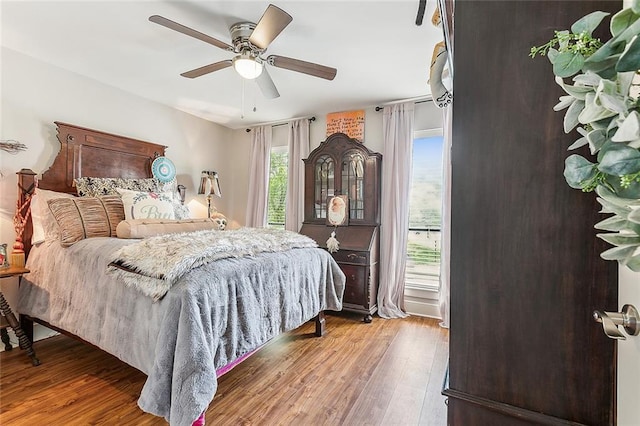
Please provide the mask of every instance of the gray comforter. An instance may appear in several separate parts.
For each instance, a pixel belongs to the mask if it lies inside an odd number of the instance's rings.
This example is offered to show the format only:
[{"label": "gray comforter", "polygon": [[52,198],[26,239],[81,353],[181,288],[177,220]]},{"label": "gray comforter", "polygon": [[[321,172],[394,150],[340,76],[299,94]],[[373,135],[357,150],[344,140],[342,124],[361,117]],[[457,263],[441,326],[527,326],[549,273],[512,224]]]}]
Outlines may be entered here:
[{"label": "gray comforter", "polygon": [[345,277],[327,251],[315,248],[300,248],[281,253],[264,253],[254,257],[222,259],[196,268],[182,277],[160,301],[155,302],[135,289],[115,280],[105,272],[114,252],[133,241],[108,238],[94,238],[81,241],[64,250],[57,243],[33,248],[27,264],[32,272],[24,276],[20,290],[18,312],[43,320],[76,335],[108,352],[148,375],[138,403],[144,411],[163,417],[172,425],[189,425],[207,408],[217,389],[216,370],[280,334],[298,327],[322,310],[340,310]]}]

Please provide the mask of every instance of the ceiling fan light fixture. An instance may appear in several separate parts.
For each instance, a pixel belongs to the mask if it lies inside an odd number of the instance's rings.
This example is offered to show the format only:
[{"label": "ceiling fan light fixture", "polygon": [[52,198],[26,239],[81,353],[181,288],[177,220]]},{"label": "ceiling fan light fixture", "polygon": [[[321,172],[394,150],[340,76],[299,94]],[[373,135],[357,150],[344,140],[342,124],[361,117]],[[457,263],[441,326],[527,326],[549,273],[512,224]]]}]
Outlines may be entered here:
[{"label": "ceiling fan light fixture", "polygon": [[246,79],[254,79],[258,77],[262,73],[263,69],[263,64],[250,54],[243,54],[236,56],[233,60],[233,64],[234,68],[239,75]]}]

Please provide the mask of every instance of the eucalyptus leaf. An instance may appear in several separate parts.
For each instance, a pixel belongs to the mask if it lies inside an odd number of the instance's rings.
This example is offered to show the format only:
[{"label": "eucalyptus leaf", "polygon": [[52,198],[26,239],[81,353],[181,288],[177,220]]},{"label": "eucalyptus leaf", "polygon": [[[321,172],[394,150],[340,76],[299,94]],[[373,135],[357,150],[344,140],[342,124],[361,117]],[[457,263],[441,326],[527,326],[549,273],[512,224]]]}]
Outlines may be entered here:
[{"label": "eucalyptus leaf", "polygon": [[594,228],[599,230],[614,231],[618,231],[622,230],[627,229],[628,225],[628,220],[617,215],[607,218],[593,226]]},{"label": "eucalyptus leaf", "polygon": [[628,259],[626,263],[625,264],[628,268],[635,272],[640,272],[640,254],[638,254]]},{"label": "eucalyptus leaf", "polygon": [[635,206],[635,203],[640,202],[640,182],[634,182],[628,187],[624,188],[620,186],[620,178],[615,176],[615,179],[608,182],[615,192],[617,194],[622,198],[627,200],[627,206],[631,207]]},{"label": "eucalyptus leaf", "polygon": [[625,45],[624,40],[619,37],[621,36],[615,36],[609,40],[605,43],[595,52],[585,60],[585,63],[588,64],[598,63],[606,60],[610,57],[617,54],[621,54],[623,52]]},{"label": "eucalyptus leaf", "polygon": [[580,123],[584,124],[588,124],[592,122],[601,120],[610,117],[617,115],[614,111],[609,110],[600,105],[596,101],[596,96],[594,92],[585,94],[585,103],[584,108],[579,115],[578,119]]},{"label": "eucalyptus leaf", "polygon": [[599,86],[602,80],[602,77],[595,73],[590,71],[588,71],[583,74],[579,74],[574,77],[573,80],[577,86],[589,86],[595,88]]},{"label": "eucalyptus leaf", "polygon": [[611,18],[610,25],[610,31],[613,36],[617,36],[622,33],[637,20],[639,16],[631,9],[624,9],[618,12]]},{"label": "eucalyptus leaf", "polygon": [[558,104],[556,104],[553,108],[554,111],[559,111],[568,107],[576,100],[574,97],[569,95],[560,96]]},{"label": "eucalyptus leaf", "polygon": [[580,155],[572,154],[565,161],[564,177],[569,185],[573,188],[578,189],[582,189],[583,182],[590,180],[595,176],[596,170],[596,165],[590,162]]},{"label": "eucalyptus leaf", "polygon": [[631,211],[627,217],[627,220],[634,223],[639,224],[640,224],[640,209],[635,209]]},{"label": "eucalyptus leaf", "polygon": [[[618,206],[627,208],[631,200],[620,196],[615,193],[609,189],[602,186],[598,186],[595,190],[599,197],[609,202]],[[624,213],[625,218],[628,211],[627,209],[627,213]]]},{"label": "eucalyptus leaf", "polygon": [[625,118],[619,126],[618,129],[611,139],[614,142],[626,142],[635,140],[640,138],[640,114],[636,111],[631,111],[627,117]]},{"label": "eucalyptus leaf", "polygon": [[609,243],[613,245],[619,246],[624,245],[640,245],[640,236],[635,235],[631,234],[625,234],[616,233],[612,234],[597,234],[598,237]]},{"label": "eucalyptus leaf", "polygon": [[565,92],[570,95],[577,99],[581,100],[585,100],[586,94],[589,93],[595,93],[595,88],[589,87],[574,86],[570,85],[564,83],[563,79],[560,77],[556,77],[555,80],[558,85],[562,87]]},{"label": "eucalyptus leaf", "polygon": [[567,30],[556,31],[556,36],[558,40],[558,51],[563,51],[567,49],[568,48],[570,32]]},{"label": "eucalyptus leaf", "polygon": [[569,107],[566,112],[563,123],[565,133],[568,133],[576,127],[579,123],[578,117],[583,110],[585,106],[585,102],[580,100],[575,100]]},{"label": "eucalyptus leaf", "polygon": [[582,137],[578,139],[573,143],[573,144],[569,146],[567,150],[574,150],[579,148],[583,146],[588,144],[588,141],[586,137]]},{"label": "eucalyptus leaf", "polygon": [[596,73],[602,78],[613,78],[616,72],[615,69],[619,58],[621,54],[618,53],[614,55],[605,57],[605,59],[597,61],[593,61],[585,60],[585,63],[582,68],[583,71],[588,71]]},{"label": "eucalyptus leaf", "polygon": [[552,64],[555,62],[555,59],[559,53],[558,50],[557,50],[553,48],[549,48],[548,53],[547,51],[547,56],[549,60]]},{"label": "eucalyptus leaf", "polygon": [[616,66],[616,72],[624,72],[635,71],[640,69],[640,37],[636,36],[629,45],[627,49],[621,56]]},{"label": "eucalyptus leaf", "polygon": [[601,204],[602,208],[599,212],[604,214],[608,213],[612,213],[618,216],[627,218],[626,217],[631,209],[626,207],[621,207],[602,198],[598,197],[597,201]]},{"label": "eucalyptus leaf", "polygon": [[640,0],[632,0],[631,3],[631,8],[636,14],[640,14]]},{"label": "eucalyptus leaf", "polygon": [[597,156],[597,162],[601,162],[604,155],[608,152],[612,150],[616,150],[621,149],[624,145],[612,142],[609,140],[607,140],[600,149]]},{"label": "eucalyptus leaf", "polygon": [[610,111],[614,112],[618,114],[626,113],[628,109],[624,98],[615,95],[611,95],[606,93],[602,93],[597,96],[601,106]]},{"label": "eucalyptus leaf", "polygon": [[635,74],[635,70],[628,72],[620,72],[617,76],[617,80],[619,88],[619,92],[623,94],[629,94],[630,88],[634,78]]},{"label": "eucalyptus leaf", "polygon": [[610,14],[601,11],[597,11],[589,14],[583,17],[574,23],[571,27],[572,33],[576,34],[580,34],[584,32],[590,35],[595,30],[605,17]]},{"label": "eucalyptus leaf", "polygon": [[623,43],[627,43],[635,36],[640,33],[640,20],[638,20],[636,14],[636,20],[627,28],[620,34],[616,36],[618,42],[624,47]]},{"label": "eucalyptus leaf", "polygon": [[601,257],[606,260],[617,260],[624,264],[632,256],[637,248],[637,246],[633,245],[625,245],[623,246],[615,247],[607,250],[601,253]]},{"label": "eucalyptus leaf", "polygon": [[624,146],[619,149],[614,150],[610,150],[604,154],[598,166],[599,170],[610,175],[619,176],[636,173],[640,171],[640,152],[636,149]]},{"label": "eucalyptus leaf", "polygon": [[607,140],[606,135],[604,131],[600,129],[596,129],[588,133],[586,137],[590,148],[591,153],[594,154],[599,151],[606,141]]},{"label": "eucalyptus leaf", "polygon": [[554,61],[553,66],[553,71],[555,75],[562,78],[569,77],[574,75],[580,71],[583,65],[585,60],[583,55],[579,53],[575,53],[567,51],[558,54]]}]

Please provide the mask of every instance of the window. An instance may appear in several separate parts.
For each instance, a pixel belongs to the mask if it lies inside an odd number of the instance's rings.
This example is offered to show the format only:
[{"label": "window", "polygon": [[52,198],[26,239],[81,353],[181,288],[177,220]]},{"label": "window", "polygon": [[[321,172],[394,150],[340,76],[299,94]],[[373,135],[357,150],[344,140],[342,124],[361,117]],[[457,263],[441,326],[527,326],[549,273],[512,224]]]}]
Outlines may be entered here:
[{"label": "window", "polygon": [[288,150],[287,146],[277,146],[271,148],[270,157],[270,167],[268,197],[267,226],[280,229],[285,229],[285,211],[287,184],[288,158]]},{"label": "window", "polygon": [[412,287],[437,289],[439,285],[441,240],[440,236],[442,209],[442,182],[443,178],[442,163],[442,150],[443,142],[442,129],[416,132],[414,137],[411,184],[409,199],[409,227],[407,253],[406,284]]}]

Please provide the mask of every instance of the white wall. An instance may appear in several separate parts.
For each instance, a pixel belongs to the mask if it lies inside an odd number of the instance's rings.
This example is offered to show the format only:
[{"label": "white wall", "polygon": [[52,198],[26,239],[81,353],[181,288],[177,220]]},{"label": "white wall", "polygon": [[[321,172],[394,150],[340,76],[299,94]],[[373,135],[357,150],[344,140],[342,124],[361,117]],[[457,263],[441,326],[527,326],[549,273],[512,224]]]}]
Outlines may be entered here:
[{"label": "white wall", "polygon": [[[0,150],[0,170],[3,175],[0,179],[0,243],[6,242],[11,246],[15,238],[12,220],[17,196],[16,172],[22,168],[29,168],[40,174],[50,166],[59,149],[54,121],[59,121],[157,143],[169,146],[165,154],[175,163],[178,174],[178,182],[187,186],[187,198],[205,203],[203,197],[196,194],[201,170],[218,170],[222,179],[236,167],[227,159],[233,137],[230,129],[133,95],[83,76],[69,72],[3,47],[1,51],[1,85],[0,140],[14,139],[26,145],[29,149],[14,156]],[[2,279],[2,290],[11,305],[15,307],[17,280]],[[215,199],[216,208],[224,212],[230,198]],[[203,207],[195,213],[206,218],[206,211]]]}]

